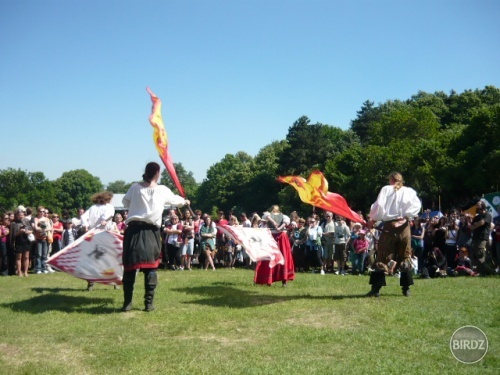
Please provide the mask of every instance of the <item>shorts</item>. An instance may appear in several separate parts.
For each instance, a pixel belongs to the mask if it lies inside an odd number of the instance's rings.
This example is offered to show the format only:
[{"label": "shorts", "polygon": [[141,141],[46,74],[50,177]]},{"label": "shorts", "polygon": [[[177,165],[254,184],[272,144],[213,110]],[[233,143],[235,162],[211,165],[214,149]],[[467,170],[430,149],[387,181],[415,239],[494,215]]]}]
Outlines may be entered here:
[{"label": "shorts", "polygon": [[334,260],[337,261],[345,261],[347,258],[347,247],[345,243],[341,244],[335,244],[334,249]]},{"label": "shorts", "polygon": [[328,243],[324,246],[323,247],[323,259],[328,260],[334,260],[335,246],[333,243]]}]

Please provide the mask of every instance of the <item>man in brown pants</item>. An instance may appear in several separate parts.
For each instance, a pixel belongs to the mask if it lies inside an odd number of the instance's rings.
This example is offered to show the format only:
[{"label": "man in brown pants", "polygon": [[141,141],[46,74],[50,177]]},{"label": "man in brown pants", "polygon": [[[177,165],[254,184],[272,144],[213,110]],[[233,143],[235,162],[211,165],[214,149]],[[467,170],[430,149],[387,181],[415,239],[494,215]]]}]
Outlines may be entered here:
[{"label": "man in brown pants", "polygon": [[[372,206],[369,216],[370,220],[368,224],[370,229],[376,221],[383,221],[382,233],[378,242],[377,259],[377,263],[387,264],[389,255],[393,254],[393,259],[396,260],[401,271],[400,285],[404,296],[410,296],[409,286],[413,284],[413,279],[411,275],[411,242],[410,219],[418,214],[421,208],[421,204],[415,191],[408,187],[403,186],[404,182],[401,173],[394,172],[389,175],[389,185],[384,186],[381,190],[376,201]],[[381,287],[386,285],[384,267],[377,266],[370,276],[370,283],[373,289],[366,295],[378,297]]]}]

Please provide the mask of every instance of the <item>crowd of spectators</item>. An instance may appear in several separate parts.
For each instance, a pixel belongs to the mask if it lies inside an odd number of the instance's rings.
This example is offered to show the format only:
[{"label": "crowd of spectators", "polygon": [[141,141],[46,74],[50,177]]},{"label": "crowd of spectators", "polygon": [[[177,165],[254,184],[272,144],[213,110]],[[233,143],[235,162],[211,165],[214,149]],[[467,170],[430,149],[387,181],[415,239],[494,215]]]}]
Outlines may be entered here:
[{"label": "crowd of spectators", "polygon": [[[430,278],[454,276],[475,276],[499,273],[500,257],[500,215],[486,222],[486,253],[482,262],[474,262],[474,237],[478,229],[474,227],[474,216],[452,209],[443,215],[430,216],[428,211],[411,221],[413,273],[424,278]],[[332,212],[313,213],[307,217],[300,217],[295,211],[284,217],[292,251],[295,271],[341,275],[361,275],[370,273],[377,261],[377,241],[380,235],[381,224],[370,229],[360,223],[350,222]],[[191,270],[195,268],[209,269],[242,267],[249,268],[255,267],[242,246],[217,230],[216,225],[234,225],[263,228],[267,227],[268,212],[250,214],[218,211],[214,219],[206,213],[188,208],[167,210],[162,229],[163,244],[160,268],[167,270]],[[54,272],[46,263],[48,257],[64,248],[88,230],[88,213],[81,207],[73,218],[66,209],[59,214],[41,206],[35,210],[29,207],[18,206],[17,210],[5,212],[0,223],[0,272],[1,276],[14,275],[25,277],[29,274],[46,274]],[[113,218],[111,229],[123,234],[126,228],[127,211],[116,212]],[[388,261],[387,274],[399,277],[398,268],[395,261]]]}]

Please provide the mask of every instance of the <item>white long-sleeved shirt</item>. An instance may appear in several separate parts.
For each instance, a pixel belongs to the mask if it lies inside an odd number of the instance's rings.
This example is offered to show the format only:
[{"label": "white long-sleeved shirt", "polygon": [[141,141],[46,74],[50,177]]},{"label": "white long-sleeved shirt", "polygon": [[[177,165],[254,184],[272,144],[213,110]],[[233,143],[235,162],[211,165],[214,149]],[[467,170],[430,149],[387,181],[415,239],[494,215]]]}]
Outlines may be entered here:
[{"label": "white long-sleeved shirt", "polygon": [[[115,210],[113,205],[109,203],[104,204],[96,204],[89,208],[86,212],[88,219],[88,229],[92,229],[97,227],[101,229],[111,230],[112,226],[112,219],[115,213]],[[107,221],[107,226],[101,227],[101,221]]]},{"label": "white long-sleeved shirt", "polygon": [[167,187],[163,185],[157,185],[154,187],[144,187],[139,183],[135,183],[129,188],[122,201],[124,205],[128,210],[128,217],[126,221],[127,225],[131,221],[138,220],[161,227],[162,215],[165,205],[171,205],[179,207],[185,205],[186,202],[184,198],[175,194]]},{"label": "white long-sleeved shirt", "polygon": [[421,203],[415,190],[404,186],[397,190],[394,189],[394,185],[386,185],[381,190],[376,201],[372,204],[369,216],[373,221],[389,221],[409,217],[413,217],[417,215],[421,208]]}]

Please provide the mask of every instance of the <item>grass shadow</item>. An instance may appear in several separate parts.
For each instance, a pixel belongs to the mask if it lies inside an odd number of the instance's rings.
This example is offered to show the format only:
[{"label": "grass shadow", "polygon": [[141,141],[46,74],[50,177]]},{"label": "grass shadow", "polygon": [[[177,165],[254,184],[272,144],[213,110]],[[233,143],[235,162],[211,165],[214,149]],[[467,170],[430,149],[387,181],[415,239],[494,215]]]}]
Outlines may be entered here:
[{"label": "grass shadow", "polygon": [[[322,299],[326,300],[331,299],[331,295],[325,296],[313,296],[309,294],[305,295],[281,295],[263,294],[257,290],[257,285],[255,291],[246,290],[233,287],[231,283],[217,282],[211,285],[196,287],[174,288],[173,291],[192,295],[200,296],[201,298],[196,300],[184,302],[186,304],[197,304],[217,307],[246,308],[254,307],[301,299],[313,299],[317,300]],[[261,288],[268,288],[266,285]]]},{"label": "grass shadow", "polygon": [[104,314],[116,313],[117,309],[109,306],[115,304],[114,300],[110,298],[101,298],[78,296],[79,297],[65,295],[54,293],[40,295],[26,300],[10,303],[2,304],[2,307],[9,308],[16,312],[25,312],[33,314],[39,314],[51,311],[58,311],[70,313]]}]

